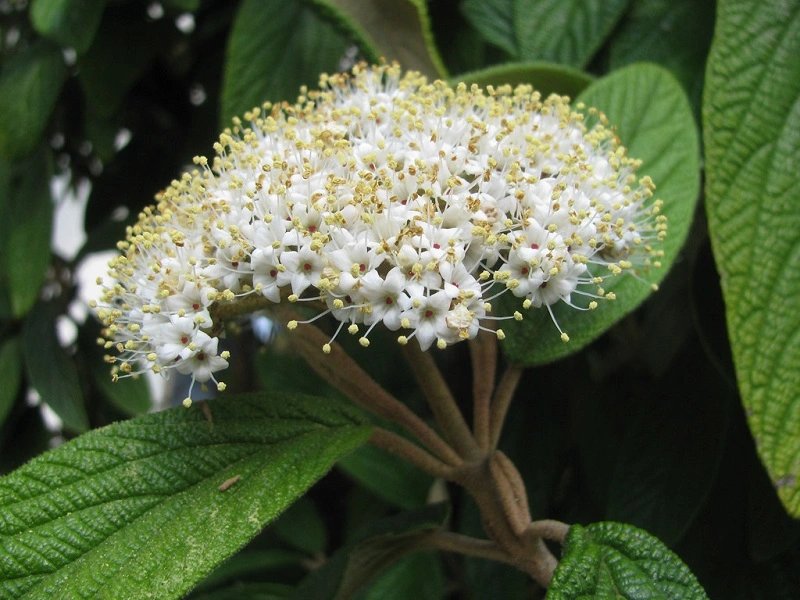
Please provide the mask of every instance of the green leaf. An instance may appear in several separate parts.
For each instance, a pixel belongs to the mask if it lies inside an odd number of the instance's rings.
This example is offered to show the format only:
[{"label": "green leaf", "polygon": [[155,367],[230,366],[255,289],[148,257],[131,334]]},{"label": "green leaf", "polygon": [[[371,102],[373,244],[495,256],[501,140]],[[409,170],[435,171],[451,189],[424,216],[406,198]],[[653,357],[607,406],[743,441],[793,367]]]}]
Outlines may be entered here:
[{"label": "green leaf", "polygon": [[305,553],[277,548],[271,548],[260,550],[246,548],[234,555],[227,561],[218,567],[198,585],[189,597],[193,600],[204,596],[202,592],[221,587],[226,582],[233,582],[250,579],[258,576],[262,578],[280,574],[285,574],[295,569],[302,573],[306,571],[302,564],[309,558]]},{"label": "green leaf", "polygon": [[432,477],[423,472],[408,462],[373,446],[364,446],[340,462],[338,467],[377,496],[397,507],[411,509],[425,504],[433,481]]},{"label": "green leaf", "polygon": [[311,555],[323,555],[328,544],[327,531],[321,515],[313,501],[304,497],[295,502],[272,526],[272,531],[288,544]]},{"label": "green leaf", "polygon": [[22,376],[22,360],[20,342],[18,336],[0,341],[0,382],[3,382],[0,386],[0,425],[2,425],[9,413],[13,407],[18,394]]},{"label": "green leaf", "polygon": [[164,4],[176,10],[191,12],[194,12],[198,10],[200,4],[200,0],[165,0]]},{"label": "green leaf", "polygon": [[470,23],[481,35],[486,41],[503,50],[513,57],[518,57],[519,53],[514,27],[514,0],[465,0],[460,6],[462,13]]},{"label": "green leaf", "polygon": [[22,598],[179,598],[275,518],[345,454],[366,440],[369,432],[356,408],[314,397],[254,394],[227,397],[209,405],[212,421],[200,407],[172,409],[92,431],[37,458],[0,481],[0,596],[11,599]]},{"label": "green leaf", "polygon": [[105,0],[33,0],[30,9],[30,16],[34,29],[41,35],[65,47],[73,48],[79,54],[85,52],[89,47],[99,26],[105,5]]},{"label": "green leaf", "polygon": [[439,556],[421,552],[416,552],[403,558],[387,569],[367,591],[358,597],[367,600],[407,600],[411,598],[418,600],[442,600],[445,596],[445,581]]},{"label": "green leaf", "polygon": [[449,509],[445,504],[434,504],[389,517],[373,523],[338,551],[321,567],[309,575],[299,586],[294,597],[298,600],[347,600],[390,565],[410,553],[423,547],[431,532],[439,529],[448,521]]},{"label": "green leaf", "polygon": [[369,47],[377,49],[379,55],[388,60],[397,60],[404,69],[415,70],[432,78],[443,78],[447,76],[446,69],[436,47],[431,27],[429,14],[424,0],[313,0],[315,4],[326,6],[343,21],[351,23],[349,29],[361,31],[357,37],[367,41]]},{"label": "green leaf", "polygon": [[321,72],[336,72],[349,42],[330,25],[320,20],[313,8],[299,1],[283,2],[264,2],[260,0],[245,0],[239,7],[229,36],[222,92],[222,118],[226,125],[230,118],[269,101],[295,100],[302,85],[316,86]]},{"label": "green leaf", "polygon": [[55,105],[67,74],[66,68],[59,48],[42,41],[34,44],[4,62],[0,76],[0,154],[8,158],[15,159],[29,154],[38,147],[53,109]]},{"label": "green leaf", "polygon": [[468,84],[477,84],[483,87],[490,85],[496,86],[506,84],[514,85],[521,84],[530,84],[544,96],[554,93],[575,97],[594,81],[592,76],[580,70],[552,63],[507,63],[502,65],[490,67],[480,70],[461,74],[451,79],[452,83],[464,82]]},{"label": "green leaf", "polygon": [[3,268],[7,277],[13,314],[17,317],[24,316],[36,302],[40,289],[46,278],[46,272],[51,260],[50,250],[53,209],[49,184],[51,175],[48,158],[40,152],[23,162],[17,164],[12,179],[8,211],[11,221],[7,235]]},{"label": "green leaf", "polygon": [[536,60],[544,60],[582,67],[586,65],[603,43],[627,7],[628,0],[514,0],[513,17],[520,59],[525,61]]},{"label": "green leaf", "polygon": [[[688,234],[699,192],[699,164],[697,131],[688,100],[680,85],[668,71],[655,65],[637,64],[619,70],[591,84],[576,100],[604,111],[631,155],[644,161],[638,174],[651,176],[657,185],[656,197],[664,200],[662,213],[668,217],[669,227],[663,250],[662,267],[643,274],[648,282],[659,283],[675,260]],[[543,364],[577,351],[600,335],[645,300],[651,292],[649,285],[631,276],[610,278],[604,288],[615,292],[617,299],[612,302],[601,302],[596,311],[578,311],[562,303],[551,307],[560,327],[570,335],[570,343],[561,343],[547,310],[527,310],[522,321],[504,329],[507,336],[503,346],[510,359],[526,365]],[[586,301],[576,298],[576,303],[585,305]]]},{"label": "green leaf", "polygon": [[698,116],[704,76],[706,58],[710,45],[714,24],[714,2],[706,0],[639,0],[631,4],[631,8],[610,42],[609,49],[609,62],[612,70],[637,62],[646,61],[658,63],[671,71],[682,84],[690,98]]},{"label": "green leaf", "polygon": [[91,48],[78,59],[78,81],[86,98],[86,103],[91,113],[90,120],[107,120],[117,111],[131,88],[151,63],[168,35],[167,24],[163,22],[148,23],[142,18],[135,19],[128,6],[115,7],[109,10]]},{"label": "green leaf", "polygon": [[695,577],[680,559],[656,538],[644,531],[622,523],[604,522],[591,524],[586,527],[575,525],[571,527],[564,546],[562,556],[546,596],[547,600],[610,599],[692,600],[707,599],[706,594]]},{"label": "green leaf", "polygon": [[62,420],[65,428],[74,432],[83,432],[89,429],[89,420],[84,406],[80,382],[74,361],[60,345],[56,332],[56,319],[59,315],[59,309],[55,304],[40,302],[34,308],[25,321],[23,332],[23,347],[26,369],[31,385],[39,394],[43,402],[49,406]]},{"label": "green leaf", "polygon": [[800,215],[795,206],[800,177],[797,167],[800,156],[800,21],[800,2],[770,3],[739,0],[722,0],[719,5],[716,33],[709,58],[703,108],[704,137],[707,171],[707,210],[712,245],[721,280],[730,339],[740,391],[758,452],[785,506],[795,517],[800,516],[800,350],[800,271],[795,268],[800,254]]}]

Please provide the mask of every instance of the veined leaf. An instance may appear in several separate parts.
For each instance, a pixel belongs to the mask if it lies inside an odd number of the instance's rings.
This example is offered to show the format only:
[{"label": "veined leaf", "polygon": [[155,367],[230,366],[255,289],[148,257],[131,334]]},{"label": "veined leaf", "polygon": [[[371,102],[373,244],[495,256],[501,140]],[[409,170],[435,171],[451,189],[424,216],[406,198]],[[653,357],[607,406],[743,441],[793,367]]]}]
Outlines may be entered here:
[{"label": "veined leaf", "polygon": [[703,124],[707,171],[707,209],[711,239],[725,300],[728,329],[740,391],[758,452],[785,506],[795,517],[800,516],[800,340],[800,215],[796,207],[800,174],[800,2],[773,3],[750,0],[721,0],[718,6],[717,27],[709,59],[703,105]]},{"label": "veined leaf", "polygon": [[255,394],[227,397],[209,405],[211,421],[200,407],[174,409],[119,423],[91,432],[40,456],[0,481],[0,598],[32,600],[38,598],[179,598],[256,534],[328,470],[342,456],[366,440],[369,430],[358,411],[350,406],[314,397]]},{"label": "veined leaf", "polygon": [[585,66],[602,44],[626,9],[629,0],[514,0],[513,19],[519,51],[518,57],[522,60],[552,61],[579,67]]},{"label": "veined leaf", "polygon": [[320,19],[313,8],[299,1],[283,2],[264,2],[260,0],[246,0],[239,6],[229,38],[222,91],[222,122],[226,127],[230,118],[269,101],[295,101],[302,85],[315,86],[321,72],[336,72],[349,42],[329,24]]},{"label": "veined leaf", "polygon": [[695,577],[680,559],[656,538],[642,530],[621,523],[603,522],[583,527],[575,524],[571,527],[564,546],[562,556],[546,596],[547,600],[575,600],[582,599],[607,600],[628,599],[677,600],[698,600],[708,598]]},{"label": "veined leaf", "polygon": [[[697,131],[689,102],[681,86],[667,70],[650,64],[637,64],[619,70],[591,84],[576,99],[605,113],[632,157],[644,161],[638,175],[651,175],[656,185],[656,196],[665,202],[661,213],[667,216],[669,225],[666,239],[661,246],[664,251],[661,267],[639,275],[652,283],[660,282],[674,262],[688,234],[698,197],[700,168]],[[561,343],[547,310],[530,310],[524,313],[524,321],[505,328],[507,338],[503,346],[510,358],[525,365],[543,364],[577,351],[596,338],[624,316],[636,308],[651,292],[650,285],[632,276],[625,275],[608,279],[603,287],[616,293],[617,300],[601,302],[596,311],[580,311],[560,302],[552,307],[555,318],[571,340],[567,343]],[[573,297],[574,304],[586,306],[588,298]]]},{"label": "veined leaf", "polygon": [[519,54],[514,28],[514,0],[464,0],[460,7],[462,12],[469,22],[481,35],[486,41],[505,51],[511,56],[517,58]]}]

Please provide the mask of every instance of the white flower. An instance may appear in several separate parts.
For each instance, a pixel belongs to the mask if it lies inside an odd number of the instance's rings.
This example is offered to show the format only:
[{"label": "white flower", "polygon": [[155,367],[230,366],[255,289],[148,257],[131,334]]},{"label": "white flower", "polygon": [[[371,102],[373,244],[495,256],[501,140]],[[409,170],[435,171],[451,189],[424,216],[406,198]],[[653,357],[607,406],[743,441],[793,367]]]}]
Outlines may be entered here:
[{"label": "white flower", "polygon": [[511,318],[491,314],[491,299],[509,291],[526,307],[548,307],[560,301],[573,306],[573,293],[610,298],[601,287],[605,279],[631,269],[641,278],[657,263],[666,226],[649,177],[636,178],[638,162],[628,157],[600,116],[590,129],[559,95],[543,99],[528,86],[483,89],[428,81],[416,73],[402,74],[397,66],[360,67],[351,73],[322,77],[319,91],[309,91],[298,105],[266,105],[247,114],[221,135],[213,161],[197,157],[198,169],[183,176],[157,197],[157,206],[146,209],[121,246],[123,253],[109,265],[117,283],[105,291],[99,315],[106,325],[107,346],[120,349],[119,374],[134,373],[133,362],[163,374],[174,368],[202,383],[227,366],[225,353],[216,354],[223,319],[287,300],[314,303],[353,332],[363,325],[362,344],[378,324],[399,333],[401,343],[415,338],[421,347],[443,346],[474,337],[488,319]]}]

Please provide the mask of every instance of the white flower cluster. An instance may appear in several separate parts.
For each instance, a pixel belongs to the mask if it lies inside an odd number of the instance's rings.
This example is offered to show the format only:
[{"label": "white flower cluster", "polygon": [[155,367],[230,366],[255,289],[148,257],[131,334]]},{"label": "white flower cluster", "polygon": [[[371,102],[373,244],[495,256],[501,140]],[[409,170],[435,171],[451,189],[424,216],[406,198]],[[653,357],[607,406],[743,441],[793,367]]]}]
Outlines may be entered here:
[{"label": "white flower cluster", "polygon": [[562,96],[542,97],[527,86],[482,89],[459,84],[454,90],[441,81],[429,83],[417,73],[402,74],[397,66],[361,67],[346,75],[323,76],[320,91],[305,91],[296,104],[266,105],[247,114],[221,135],[212,164],[204,156],[194,159],[198,166],[157,197],[158,205],[145,210],[110,265],[116,284],[105,290],[99,315],[106,325],[107,347],[115,346],[123,356],[112,359],[121,375],[134,372],[133,363],[162,374],[173,368],[203,383],[227,365],[227,353],[216,353],[223,318],[280,302],[313,301],[340,322],[331,342],[344,326],[367,347],[369,334],[378,323],[399,333],[400,344],[415,338],[423,350],[474,337],[492,317],[491,299],[507,291],[522,299],[522,308],[547,307],[559,301],[571,304],[573,294],[613,298],[601,288],[605,277],[656,263],[659,252],[650,245],[665,236],[665,218],[658,215],[659,202],[648,202],[654,187],[649,178],[636,179],[637,161],[628,158],[599,115],[590,130]]}]

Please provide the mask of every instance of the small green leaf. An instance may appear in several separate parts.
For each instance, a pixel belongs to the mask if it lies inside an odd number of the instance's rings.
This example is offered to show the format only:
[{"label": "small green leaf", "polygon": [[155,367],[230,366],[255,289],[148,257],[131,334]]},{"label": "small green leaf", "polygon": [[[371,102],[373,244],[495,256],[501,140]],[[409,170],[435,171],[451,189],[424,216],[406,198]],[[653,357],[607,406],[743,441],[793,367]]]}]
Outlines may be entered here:
[{"label": "small green leaf", "polygon": [[90,46],[100,23],[105,5],[105,0],[33,0],[31,4],[30,13],[31,22],[38,33],[44,37],[58,43],[62,46],[72,48],[79,54],[85,52]]},{"label": "small green leaf", "polygon": [[507,63],[502,65],[490,67],[477,71],[461,74],[451,79],[452,83],[464,82],[468,84],[474,83],[484,87],[491,85],[496,86],[506,84],[514,85],[521,84],[530,84],[544,96],[554,93],[575,97],[587,87],[594,79],[591,75],[573,68],[551,63]]},{"label": "small green leaf", "polygon": [[220,587],[226,582],[237,582],[243,579],[251,579],[257,576],[266,577],[280,574],[284,575],[294,569],[301,573],[305,572],[303,562],[308,560],[308,555],[302,552],[287,550],[280,548],[271,548],[260,550],[246,548],[234,555],[227,561],[218,567],[198,585],[189,597],[193,600],[206,596],[202,592]]},{"label": "small green leaf", "polygon": [[622,523],[604,522],[591,524],[586,527],[575,525],[571,527],[564,546],[562,556],[546,596],[547,600],[576,600],[580,599],[611,600],[623,599],[676,600],[693,600],[708,599],[696,578],[680,559],[656,538],[644,531]]},{"label": "small green leaf", "polygon": [[361,37],[369,41],[370,47],[376,48],[384,59],[398,61],[404,69],[416,70],[431,78],[443,78],[447,76],[446,69],[436,48],[426,4],[423,0],[313,0],[317,4],[327,5],[346,19],[356,24],[362,33]]},{"label": "small green leaf", "polygon": [[67,74],[60,48],[43,41],[33,44],[18,54],[4,62],[0,74],[0,154],[13,160],[29,154],[38,147],[53,109],[55,105]]},{"label": "small green leaf", "polygon": [[411,509],[425,504],[433,481],[432,477],[423,472],[408,462],[373,446],[364,446],[340,462],[338,466],[343,471],[377,496],[397,507]]},{"label": "small green leaf", "polygon": [[22,375],[22,360],[20,342],[18,336],[0,341],[0,424],[1,426],[13,407],[18,394]]},{"label": "small green leaf", "polygon": [[[637,64],[619,70],[591,84],[576,100],[597,108],[605,113],[632,157],[643,160],[643,165],[637,174],[651,176],[656,183],[656,197],[664,200],[662,214],[667,216],[669,227],[663,249],[662,267],[642,274],[648,282],[659,283],[675,260],[688,234],[699,192],[699,142],[691,107],[681,86],[668,71],[655,65]],[[604,288],[615,292],[617,299],[612,302],[601,302],[596,311],[579,311],[562,303],[552,306],[558,325],[571,336],[568,343],[562,343],[546,310],[530,310],[525,313],[523,322],[504,328],[507,336],[503,346],[509,357],[525,365],[543,364],[577,351],[600,335],[645,300],[651,292],[650,285],[631,276],[610,278]],[[575,304],[587,303],[575,297]]]},{"label": "small green leaf", "polygon": [[308,498],[302,497],[296,502],[272,524],[272,531],[285,541],[289,545],[312,555],[323,555],[327,547],[328,542],[325,524],[319,511],[313,501]]},{"label": "small green leaf", "polygon": [[281,3],[265,2],[261,0],[245,0],[239,7],[229,37],[222,92],[222,118],[225,125],[233,117],[262,104],[266,101],[294,101],[302,85],[316,86],[321,72],[335,72],[348,46],[348,41],[330,25],[320,20],[313,8],[297,1]]},{"label": "small green leaf", "polygon": [[783,503],[794,517],[800,516],[800,345],[800,270],[796,269],[800,248],[800,214],[795,207],[800,181],[797,165],[800,160],[800,28],[800,2],[775,3],[750,0],[722,0],[718,6],[717,28],[709,59],[703,103],[703,124],[707,171],[707,210],[711,240],[725,300],[727,323],[740,391],[758,452]]},{"label": "small green leaf", "polygon": [[4,598],[157,598],[167,600],[180,598],[206,575],[248,541],[298,497],[346,453],[365,441],[369,434],[359,412],[348,405],[301,396],[251,394],[227,397],[209,405],[211,421],[200,407],[172,409],[92,431],[37,458],[0,481],[0,596]]},{"label": "small green leaf", "polygon": [[366,592],[358,597],[367,600],[407,600],[412,598],[416,600],[442,600],[445,596],[445,580],[440,560],[438,556],[422,552],[416,552],[401,559],[386,570],[369,588]]},{"label": "small green leaf", "polygon": [[294,597],[298,600],[347,600],[389,566],[404,556],[423,547],[426,540],[432,531],[440,529],[447,521],[450,510],[445,504],[434,504],[383,519],[372,524],[338,551],[321,567],[308,576],[299,586]]},{"label": "small green leaf", "polygon": [[94,382],[108,401],[124,414],[132,417],[144,415],[152,409],[152,402],[149,388],[145,377],[130,377],[116,382],[112,381],[109,365],[101,361],[92,361],[92,375]]},{"label": "small green leaf", "polygon": [[603,43],[627,7],[628,0],[514,0],[513,19],[520,59],[527,61],[551,61],[584,68]]},{"label": "small green leaf", "polygon": [[39,394],[43,402],[49,406],[62,420],[65,428],[74,432],[83,432],[89,429],[89,422],[84,405],[80,382],[74,361],[60,345],[56,332],[56,319],[59,315],[58,307],[51,303],[40,302],[32,309],[25,322],[23,332],[23,347],[26,369],[31,385]]},{"label": "small green leaf", "polygon": [[11,221],[6,241],[7,247],[3,266],[8,282],[11,305],[14,316],[22,317],[29,311],[38,298],[40,289],[46,277],[46,272],[51,260],[50,248],[53,210],[49,185],[50,175],[47,158],[41,152],[16,165],[10,194],[8,211]]},{"label": "small green leaf", "polygon": [[470,23],[481,35],[486,41],[505,51],[511,56],[516,58],[519,54],[515,32],[513,15],[514,11],[514,0],[465,0],[460,6],[462,13]]},{"label": "small green leaf", "polygon": [[85,54],[78,59],[78,81],[84,93],[88,107],[93,114],[90,119],[106,120],[114,114],[125,99],[127,93],[152,62],[167,36],[166,23],[158,22],[148,23],[142,18],[135,18],[126,6],[113,6],[108,12],[92,46]]}]

